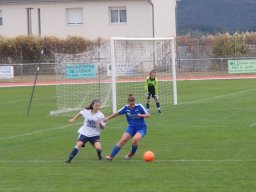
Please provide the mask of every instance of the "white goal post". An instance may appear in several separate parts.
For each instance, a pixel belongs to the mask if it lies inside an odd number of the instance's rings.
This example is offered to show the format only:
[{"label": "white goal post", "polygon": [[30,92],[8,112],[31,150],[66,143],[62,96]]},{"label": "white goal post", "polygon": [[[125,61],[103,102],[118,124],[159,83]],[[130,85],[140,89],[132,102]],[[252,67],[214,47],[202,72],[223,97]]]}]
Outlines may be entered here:
[{"label": "white goal post", "polygon": [[[169,80],[172,80],[173,100],[173,105],[177,105],[178,101],[177,100],[177,93],[176,70],[176,63],[175,42],[175,38],[173,37],[151,38],[134,38],[116,37],[112,37],[110,42],[111,48],[111,64],[112,86],[112,108],[113,112],[117,112],[117,85],[116,87],[117,80],[117,76],[120,74],[117,74],[117,67],[118,63],[117,58],[122,56],[122,54],[117,54],[117,49],[123,49],[116,45],[116,41],[117,42],[134,42],[135,45],[138,42],[151,42],[152,46],[150,52],[153,62],[158,61],[156,62],[160,62],[162,61],[158,59],[162,59],[166,56],[168,56],[167,60],[168,59],[169,59],[171,64],[169,65],[171,73],[172,74],[168,74],[173,77]],[[148,44],[144,45],[143,44],[138,46],[131,45],[132,49],[130,53],[132,52],[136,53],[139,52],[137,51],[142,52],[142,54],[138,56],[141,58],[136,58],[138,55],[134,55],[136,60],[137,59],[141,60],[141,62],[145,62],[145,60],[143,60],[146,54],[146,50],[145,46],[148,46]],[[160,51],[161,51],[162,56],[159,57],[158,55]],[[120,62],[125,62],[122,59],[126,58],[122,58]],[[143,50],[144,52],[145,55],[143,55]],[[160,46],[157,44],[161,44]],[[166,50],[162,49],[166,48]],[[128,67],[130,66],[132,65],[128,65]],[[151,68],[155,70],[153,67]],[[171,101],[171,96],[170,99]],[[126,44],[127,47],[127,43]]]}]

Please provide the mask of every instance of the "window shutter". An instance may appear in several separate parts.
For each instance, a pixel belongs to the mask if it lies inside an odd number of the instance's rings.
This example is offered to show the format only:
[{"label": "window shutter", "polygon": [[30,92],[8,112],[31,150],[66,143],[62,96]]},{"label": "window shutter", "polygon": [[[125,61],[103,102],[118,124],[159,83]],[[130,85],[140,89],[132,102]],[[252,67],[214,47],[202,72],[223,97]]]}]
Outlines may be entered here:
[{"label": "window shutter", "polygon": [[81,8],[69,8],[66,10],[67,14],[67,24],[83,24],[83,9]]},{"label": "window shutter", "polygon": [[111,23],[118,23],[118,10],[111,10]]},{"label": "window shutter", "polygon": [[120,10],[120,22],[122,23],[123,22],[127,22],[127,17],[126,10]]}]

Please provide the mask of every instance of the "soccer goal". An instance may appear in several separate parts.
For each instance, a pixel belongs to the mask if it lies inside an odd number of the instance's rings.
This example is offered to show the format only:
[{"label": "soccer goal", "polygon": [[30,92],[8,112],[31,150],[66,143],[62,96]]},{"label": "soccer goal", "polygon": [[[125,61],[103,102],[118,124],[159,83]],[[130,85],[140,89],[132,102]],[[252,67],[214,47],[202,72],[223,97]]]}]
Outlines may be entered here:
[{"label": "soccer goal", "polygon": [[[136,97],[138,101],[144,104],[146,103],[145,94],[145,86],[146,78],[153,69],[156,73],[159,83],[159,97],[161,105],[170,104],[172,103],[176,105],[177,103],[176,69],[175,58],[175,42],[173,37],[167,38],[121,38],[115,37],[111,39],[111,64],[108,68],[108,75],[111,75],[112,83],[112,97],[113,111],[117,111],[117,107],[122,106],[126,101],[128,93],[132,93]],[[153,99],[150,105],[154,105]]]},{"label": "soccer goal", "polygon": [[[57,84],[56,88],[57,104],[57,110],[50,112],[51,116],[80,110],[90,103],[93,99],[97,98],[101,99],[102,105],[101,107],[103,112],[111,111],[116,112],[118,108],[123,106],[127,101],[128,94],[132,93],[140,103],[146,104],[145,89],[145,81],[151,70],[155,70],[159,83],[159,97],[161,106],[172,103],[177,104],[176,70],[175,69],[175,47],[174,38],[111,38],[111,40],[100,44],[96,44],[89,48],[85,53],[79,54],[54,54],[56,65],[55,71]],[[151,107],[155,104],[151,98]]]}]

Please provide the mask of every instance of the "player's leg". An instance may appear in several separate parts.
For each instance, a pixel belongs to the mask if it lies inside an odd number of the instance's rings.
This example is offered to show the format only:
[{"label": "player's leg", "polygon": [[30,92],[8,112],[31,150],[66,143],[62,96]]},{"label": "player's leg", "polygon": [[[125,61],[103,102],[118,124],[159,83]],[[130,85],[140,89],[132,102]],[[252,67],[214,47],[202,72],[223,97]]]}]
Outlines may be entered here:
[{"label": "player's leg", "polygon": [[151,95],[152,94],[148,93],[146,95],[146,108],[148,112],[150,109],[150,99]]},{"label": "player's leg", "polygon": [[126,154],[125,159],[130,159],[137,151],[139,144],[140,140],[146,135],[146,127],[142,127],[144,128],[137,130],[135,135],[134,135],[132,139],[132,144],[131,151],[127,156]]},{"label": "player's leg", "polygon": [[81,147],[84,146],[84,145],[86,142],[79,140],[78,140],[75,147],[74,148],[71,152],[69,156],[68,160],[64,161],[67,163],[71,163],[72,159],[76,156]]},{"label": "player's leg", "polygon": [[89,142],[91,142],[91,143],[94,147],[96,149],[99,160],[103,160],[102,153],[102,147],[99,136],[95,137],[93,137],[93,140]]},{"label": "player's leg", "polygon": [[119,141],[114,147],[111,153],[111,155],[105,157],[109,160],[112,160],[115,156],[121,149],[132,137],[135,133],[135,130],[132,130],[132,129],[128,127],[125,133],[124,132],[120,140]]},{"label": "player's leg", "polygon": [[158,95],[154,95],[153,97],[155,101],[158,112],[161,113],[160,107],[160,103]]}]

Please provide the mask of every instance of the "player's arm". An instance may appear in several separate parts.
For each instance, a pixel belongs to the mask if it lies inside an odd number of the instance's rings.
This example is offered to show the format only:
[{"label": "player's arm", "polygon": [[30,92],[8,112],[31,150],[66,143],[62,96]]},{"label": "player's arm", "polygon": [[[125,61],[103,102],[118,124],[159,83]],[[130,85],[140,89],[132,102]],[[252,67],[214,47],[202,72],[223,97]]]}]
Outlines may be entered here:
[{"label": "player's arm", "polygon": [[105,127],[105,124],[101,123],[102,122],[97,122],[98,126],[102,129],[106,128]]},{"label": "player's arm", "polygon": [[147,94],[148,92],[148,78],[146,78],[145,86],[145,90]]},{"label": "player's arm", "polygon": [[158,80],[159,79],[155,78],[155,94],[158,95],[158,91],[159,87]]},{"label": "player's arm", "polygon": [[[102,129],[104,129],[106,124],[106,123],[100,121],[96,121],[97,125]],[[103,119],[103,121],[104,121],[104,120]]]},{"label": "player's arm", "polygon": [[80,112],[76,114],[73,118],[69,119],[70,124],[71,123],[75,121],[75,120],[81,116]]},{"label": "player's arm", "polygon": [[105,119],[104,114],[101,119],[96,121],[97,125],[102,129],[104,129],[106,124],[104,121]]},{"label": "player's arm", "polygon": [[124,107],[119,110],[119,111],[112,114],[106,118],[105,117],[104,122],[108,122],[107,121],[120,115],[122,115],[126,113],[126,106],[124,106]]},{"label": "player's arm", "polygon": [[140,109],[140,113],[136,115],[138,116],[136,117],[145,118],[150,118],[151,116],[150,112],[149,114],[148,111],[140,104],[139,103]]},{"label": "player's arm", "polygon": [[106,122],[111,119],[116,117],[119,116],[119,112],[116,112],[112,114],[104,119],[104,122]]},{"label": "player's arm", "polygon": [[136,116],[143,118],[150,118],[151,116],[152,115],[148,113],[146,114],[139,114]]}]

